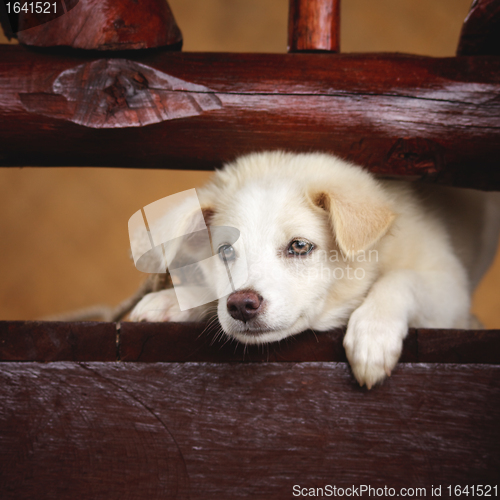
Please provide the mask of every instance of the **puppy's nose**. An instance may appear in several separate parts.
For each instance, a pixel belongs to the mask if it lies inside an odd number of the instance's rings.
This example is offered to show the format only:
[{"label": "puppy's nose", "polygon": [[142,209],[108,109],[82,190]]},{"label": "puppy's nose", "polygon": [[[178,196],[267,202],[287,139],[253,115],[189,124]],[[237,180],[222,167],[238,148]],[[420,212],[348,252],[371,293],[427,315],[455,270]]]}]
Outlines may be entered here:
[{"label": "puppy's nose", "polygon": [[255,317],[259,312],[263,299],[262,297],[253,291],[247,291],[240,291],[232,293],[227,300],[227,308],[230,315],[235,319],[245,323]]}]

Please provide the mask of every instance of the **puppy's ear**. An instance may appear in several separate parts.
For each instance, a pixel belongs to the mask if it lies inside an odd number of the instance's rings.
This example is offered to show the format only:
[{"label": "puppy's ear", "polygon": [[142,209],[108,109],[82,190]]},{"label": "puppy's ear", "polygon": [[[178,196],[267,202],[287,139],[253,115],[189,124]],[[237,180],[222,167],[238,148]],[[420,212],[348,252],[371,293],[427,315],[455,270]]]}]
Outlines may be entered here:
[{"label": "puppy's ear", "polygon": [[328,212],[338,246],[345,256],[350,256],[373,246],[388,230],[395,218],[395,215],[387,201],[376,193],[371,195],[366,193],[357,193],[351,188],[349,195],[339,193],[335,190],[318,190],[310,194],[310,198],[314,205]]}]

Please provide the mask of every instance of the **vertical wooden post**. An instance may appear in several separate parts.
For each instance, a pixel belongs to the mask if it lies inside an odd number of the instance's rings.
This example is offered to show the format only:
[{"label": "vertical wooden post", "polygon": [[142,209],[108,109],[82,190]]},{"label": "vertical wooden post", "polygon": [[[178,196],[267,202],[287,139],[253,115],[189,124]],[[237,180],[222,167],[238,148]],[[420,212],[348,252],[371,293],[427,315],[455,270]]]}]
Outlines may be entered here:
[{"label": "vertical wooden post", "polygon": [[340,0],[289,0],[288,48],[288,52],[309,52],[318,51],[339,52],[340,48]]},{"label": "vertical wooden post", "polygon": [[457,51],[457,56],[488,55],[500,55],[500,0],[474,0],[462,28]]}]

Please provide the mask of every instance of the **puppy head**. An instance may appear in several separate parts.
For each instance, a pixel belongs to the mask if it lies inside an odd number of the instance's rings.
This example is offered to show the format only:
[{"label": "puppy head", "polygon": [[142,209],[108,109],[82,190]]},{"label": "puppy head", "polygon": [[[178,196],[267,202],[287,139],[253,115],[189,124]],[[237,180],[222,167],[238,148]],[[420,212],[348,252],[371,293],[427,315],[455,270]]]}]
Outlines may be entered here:
[{"label": "puppy head", "polygon": [[312,304],[319,304],[327,291],[320,276],[314,276],[320,265],[320,255],[316,249],[329,246],[331,238],[326,217],[318,217],[308,203],[300,189],[287,183],[268,180],[268,183],[250,182],[239,190],[236,197],[228,203],[227,211],[215,211],[214,222],[239,228],[247,262],[248,280],[230,295],[219,300],[218,311],[219,320],[225,332],[241,341],[248,343],[259,343],[277,340],[308,328]]},{"label": "puppy head", "polygon": [[[241,158],[218,173],[214,183],[206,188],[203,194],[211,210],[211,223],[215,225],[232,226],[240,230],[248,267],[248,280],[228,296],[218,300],[218,314],[223,330],[229,335],[245,343],[259,343],[279,340],[309,328],[323,329],[342,325],[367,291],[374,275],[373,263],[359,263],[362,272],[353,277],[356,268],[350,266],[355,255],[374,246],[387,231],[395,216],[382,189],[370,174],[328,155],[295,155],[279,153],[264,153]],[[238,260],[238,252],[234,251],[233,257]],[[337,252],[337,259],[332,258],[332,252]]]}]

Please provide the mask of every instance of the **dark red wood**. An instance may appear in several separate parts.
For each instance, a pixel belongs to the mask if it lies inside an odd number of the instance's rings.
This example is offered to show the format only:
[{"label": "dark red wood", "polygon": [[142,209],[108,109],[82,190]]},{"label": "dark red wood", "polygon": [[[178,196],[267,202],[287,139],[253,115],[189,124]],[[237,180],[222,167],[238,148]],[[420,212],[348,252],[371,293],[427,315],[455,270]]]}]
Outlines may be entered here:
[{"label": "dark red wood", "polygon": [[28,13],[20,12],[18,40],[27,45],[40,47],[65,46],[82,49],[111,50],[139,49],[172,46],[180,50],[182,43],[182,36],[166,0],[141,0],[140,2],[131,0],[79,0],[77,4],[63,15],[59,13],[64,7],[58,2],[58,11],[39,14],[28,9]]},{"label": "dark red wood", "polygon": [[[315,332],[308,331],[280,342],[262,346],[244,345],[229,340],[223,335],[219,335],[220,329],[219,324],[208,327],[204,324],[146,323],[141,324],[124,322],[120,328],[120,360],[125,361],[154,362],[302,362],[324,361],[333,362],[346,362],[345,352],[342,344],[345,329],[338,329],[326,332]],[[431,330],[411,329],[404,343],[401,362],[459,363],[463,364],[478,363],[500,364],[500,330]]]},{"label": "dark red wood", "polygon": [[186,324],[178,323],[135,323],[123,322],[120,329],[120,360],[125,361],[152,362],[286,362],[321,361],[347,362],[342,342],[345,331],[341,329],[325,332],[314,333],[309,331],[283,341],[279,343],[267,344],[263,346],[245,345],[230,340],[225,336],[220,334],[220,326],[217,324],[209,326],[201,323]]},{"label": "dark red wood", "polygon": [[474,0],[469,13],[462,28],[457,51],[457,55],[500,55],[500,0]]},{"label": "dark red wood", "polygon": [[417,329],[418,361],[429,363],[439,363],[443,362],[452,363],[479,363],[500,364],[500,330],[436,330]]},{"label": "dark red wood", "polygon": [[340,0],[289,0],[288,46],[288,52],[314,52],[319,51],[340,52]]},{"label": "dark red wood", "polygon": [[[318,361],[333,362],[347,362],[342,344],[345,329],[337,329],[326,332],[305,332],[280,342],[260,346],[239,344],[221,335],[219,324],[209,325],[202,323],[158,323],[48,322],[0,321],[0,361],[114,361],[147,362],[310,362]],[[411,329],[404,343],[401,362],[459,363],[464,364],[477,363],[500,364],[500,330],[433,330]]]},{"label": "dark red wood", "polygon": [[369,391],[359,388],[344,363],[225,363],[140,364],[132,363],[2,363],[0,367],[0,495],[1,499],[34,500],[77,498],[106,499],[226,499],[255,498],[268,500],[293,498],[293,485],[304,487],[350,487],[395,488],[395,497],[400,488],[426,488],[425,495],[421,493],[412,498],[432,498],[431,488],[441,487],[441,496],[447,498],[447,485],[497,485],[500,449],[500,366],[402,364],[383,385]]},{"label": "dark red wood", "polygon": [[496,57],[455,58],[439,59],[397,55],[382,55],[170,53],[138,54],[132,59],[100,59],[90,56],[73,57],[30,52],[22,47],[6,46],[0,49],[0,165],[63,166],[105,166],[112,167],[211,169],[241,154],[263,149],[284,149],[298,152],[316,150],[334,153],[364,166],[381,175],[397,175],[485,189],[500,189],[500,60]]},{"label": "dark red wood", "polygon": [[113,323],[105,323],[93,322],[77,323],[21,321],[0,321],[0,361],[41,361],[45,362],[56,361],[115,361],[117,357],[117,325]]}]

